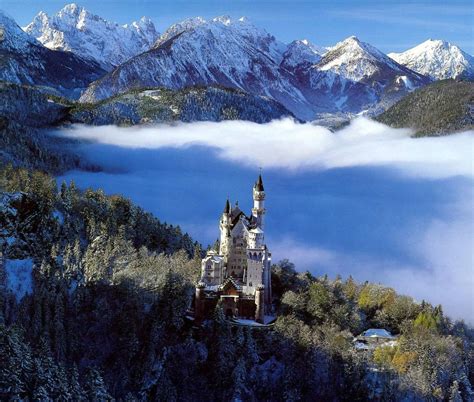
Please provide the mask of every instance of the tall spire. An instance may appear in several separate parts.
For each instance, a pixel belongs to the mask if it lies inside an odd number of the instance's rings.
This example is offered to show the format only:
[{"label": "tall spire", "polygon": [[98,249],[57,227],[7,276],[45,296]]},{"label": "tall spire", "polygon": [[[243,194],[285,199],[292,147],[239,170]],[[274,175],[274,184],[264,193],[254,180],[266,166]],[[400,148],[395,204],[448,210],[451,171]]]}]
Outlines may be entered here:
[{"label": "tall spire", "polygon": [[255,184],[255,189],[258,191],[264,191],[264,189],[262,177],[260,173],[257,182]]},{"label": "tall spire", "polygon": [[230,211],[230,203],[229,198],[227,198],[225,206],[223,213],[227,213],[227,215]]}]

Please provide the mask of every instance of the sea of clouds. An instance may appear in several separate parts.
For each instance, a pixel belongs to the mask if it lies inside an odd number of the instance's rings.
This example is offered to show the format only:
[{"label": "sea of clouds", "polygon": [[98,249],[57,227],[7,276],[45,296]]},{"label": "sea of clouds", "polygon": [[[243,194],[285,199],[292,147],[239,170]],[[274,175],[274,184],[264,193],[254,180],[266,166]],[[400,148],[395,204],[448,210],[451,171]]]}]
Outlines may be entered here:
[{"label": "sea of clouds", "polygon": [[390,165],[411,176],[441,178],[455,175],[474,176],[472,160],[473,154],[473,131],[439,138],[428,137],[414,139],[410,137],[411,131],[407,129],[394,129],[365,118],[358,118],[345,128],[334,133],[325,127],[298,123],[291,119],[277,120],[264,124],[240,121],[181,123],[173,125],[162,125],[121,128],[114,126],[105,126],[95,127],[78,125],[62,133],[68,137],[85,139],[122,147],[154,149],[168,147],[178,148],[202,145],[216,148],[220,157],[252,166],[272,168],[278,167],[292,169],[325,169],[356,166]]},{"label": "sea of clouds", "polygon": [[[444,186],[446,182],[459,181],[460,185],[446,187],[446,191],[454,192],[442,208],[435,208],[430,219],[424,219],[407,230],[405,225],[398,239],[400,253],[412,256],[411,262],[404,263],[392,258],[377,258],[373,255],[302,242],[284,234],[274,240],[271,246],[275,259],[288,257],[301,269],[317,268],[318,272],[324,271],[331,275],[351,274],[359,280],[378,281],[394,287],[401,292],[436,303],[442,303],[449,314],[474,322],[474,211],[474,170],[473,166],[474,144],[474,131],[442,137],[411,138],[411,131],[406,129],[394,129],[364,118],[358,118],[345,128],[334,133],[324,127],[298,123],[290,119],[275,121],[261,125],[243,121],[183,123],[165,125],[125,127],[107,126],[96,127],[77,125],[61,131],[61,135],[89,141],[93,144],[105,144],[135,152],[135,158],[123,156],[118,160],[101,152],[90,152],[93,161],[106,167],[126,171],[132,176],[140,169],[154,169],[149,166],[139,166],[154,163],[150,158],[140,159],[138,150],[189,149],[196,146],[210,148],[216,157],[245,167],[283,170],[294,173],[366,167],[389,169],[407,180],[429,182],[434,186]],[[410,198],[410,194],[400,194],[400,202],[419,202]],[[133,180],[141,180],[145,189],[150,176],[138,175]],[[212,223],[206,231],[217,230]],[[199,238],[199,233],[190,232],[193,237]],[[110,175],[103,179],[110,182]],[[374,236],[367,236],[375,243]]]}]

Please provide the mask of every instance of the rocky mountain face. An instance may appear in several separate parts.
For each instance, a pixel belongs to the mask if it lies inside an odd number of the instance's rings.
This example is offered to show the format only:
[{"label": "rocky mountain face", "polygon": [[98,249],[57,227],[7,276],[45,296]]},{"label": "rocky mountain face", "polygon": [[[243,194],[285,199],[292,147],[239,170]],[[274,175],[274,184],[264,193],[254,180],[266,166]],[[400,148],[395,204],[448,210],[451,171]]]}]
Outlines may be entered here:
[{"label": "rocky mountain face", "polygon": [[123,26],[106,20],[75,4],[68,4],[52,17],[43,12],[38,13],[31,23],[24,28],[27,33],[34,37],[46,47],[53,50],[70,51],[84,58],[93,60],[100,64],[103,69],[110,70],[130,58],[149,49],[159,36],[152,21],[144,16],[139,20]]},{"label": "rocky mountain face", "polygon": [[37,85],[47,91],[73,98],[77,98],[88,84],[101,76],[106,72],[95,62],[84,59],[70,52],[54,51],[47,48],[26,33],[9,17],[0,10],[0,80],[21,84]]},{"label": "rocky mountain face", "polygon": [[281,64],[281,66],[289,70],[301,69],[302,70],[311,66],[319,62],[327,49],[315,45],[305,39],[301,40],[296,40],[290,43],[283,54],[283,58]]},{"label": "rocky mountain face", "polygon": [[96,104],[80,104],[73,107],[70,112],[69,118],[72,122],[97,125],[106,125],[111,124],[124,125],[181,121],[185,122],[202,121],[243,120],[259,123],[265,123],[275,119],[293,116],[290,112],[278,103],[266,97],[252,95],[238,90],[213,87],[190,87],[180,90],[156,89],[135,90],[100,102]]},{"label": "rocky mountain face", "polygon": [[474,58],[462,50],[457,46],[446,41],[430,39],[413,48],[401,53],[390,53],[389,56],[399,63],[419,73],[430,77],[435,80],[454,78],[454,79],[461,78],[474,79]]},{"label": "rocky mountain face", "polygon": [[265,31],[257,28],[244,19],[232,20],[227,17],[220,17],[209,21],[197,17],[172,26],[160,37],[152,49],[133,58],[90,86],[80,100],[86,102],[94,102],[138,87],[161,87],[177,89],[196,85],[200,86],[215,85],[240,89],[252,94],[267,96],[281,103],[291,111],[296,111],[300,117],[309,118],[313,115],[312,108],[299,89],[293,74],[281,66],[286,46]]},{"label": "rocky mountain face", "polygon": [[309,95],[313,104],[319,105],[328,112],[336,111],[350,113],[358,113],[364,110],[372,113],[393,103],[414,89],[428,83],[429,79],[398,64],[374,47],[352,36],[337,44],[328,51],[318,63],[309,68],[307,72],[305,86],[310,89]]}]

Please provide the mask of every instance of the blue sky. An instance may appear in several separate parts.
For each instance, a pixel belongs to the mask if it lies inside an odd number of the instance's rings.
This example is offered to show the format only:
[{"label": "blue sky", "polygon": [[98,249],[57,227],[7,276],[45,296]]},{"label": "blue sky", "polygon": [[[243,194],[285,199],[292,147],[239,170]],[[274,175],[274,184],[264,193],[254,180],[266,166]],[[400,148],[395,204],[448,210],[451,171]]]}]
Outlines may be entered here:
[{"label": "blue sky", "polygon": [[[355,35],[386,52],[405,50],[429,38],[444,39],[457,44],[470,54],[474,54],[474,8],[472,0],[426,1],[361,0],[357,1],[343,0],[207,0],[200,1],[186,0],[122,0],[118,1],[106,0],[83,0],[76,2],[102,17],[121,23],[126,23],[145,15],[150,17],[161,32],[173,23],[188,17],[200,15],[206,18],[226,14],[234,17],[247,16],[256,24],[264,28],[283,41],[288,42],[294,39],[306,38],[319,45],[330,45],[351,35]],[[33,0],[0,0],[0,7],[14,17],[20,25],[25,25],[41,10],[53,14],[69,2],[54,0],[43,1]]]}]

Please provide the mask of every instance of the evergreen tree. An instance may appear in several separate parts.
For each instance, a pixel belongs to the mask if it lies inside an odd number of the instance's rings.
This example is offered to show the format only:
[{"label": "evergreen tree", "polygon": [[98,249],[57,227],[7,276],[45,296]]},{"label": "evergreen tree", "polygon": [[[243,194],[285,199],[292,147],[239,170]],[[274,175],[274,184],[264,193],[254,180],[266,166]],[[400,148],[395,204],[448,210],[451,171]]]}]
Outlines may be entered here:
[{"label": "evergreen tree", "polygon": [[87,373],[85,381],[85,392],[88,400],[92,402],[101,402],[108,401],[112,399],[107,390],[103,379],[99,371],[94,368],[90,368]]},{"label": "evergreen tree", "polygon": [[233,392],[232,397],[232,401],[241,401],[246,399],[248,393],[247,384],[247,371],[244,360],[241,356],[237,362],[236,366],[232,372]]},{"label": "evergreen tree", "polygon": [[449,402],[463,402],[463,397],[462,399],[461,394],[459,389],[459,385],[458,381],[455,380],[451,386],[450,388],[449,397]]},{"label": "evergreen tree", "polygon": [[80,383],[79,373],[76,365],[74,365],[68,369],[69,387],[70,396],[72,401],[76,402],[77,401],[81,401],[85,399],[85,393]]}]

